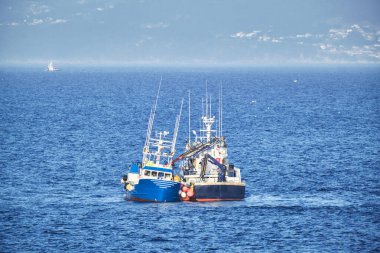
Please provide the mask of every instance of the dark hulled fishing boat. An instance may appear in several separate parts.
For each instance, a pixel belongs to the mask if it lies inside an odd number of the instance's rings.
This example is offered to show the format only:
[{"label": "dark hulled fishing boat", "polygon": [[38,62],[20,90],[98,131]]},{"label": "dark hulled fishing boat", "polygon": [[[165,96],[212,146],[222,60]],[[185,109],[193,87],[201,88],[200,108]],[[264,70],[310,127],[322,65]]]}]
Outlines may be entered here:
[{"label": "dark hulled fishing boat", "polygon": [[[228,159],[227,146],[226,141],[222,133],[222,96],[219,97],[219,125],[217,130],[212,129],[215,119],[211,112],[211,97],[207,100],[207,88],[206,91],[206,97],[204,114],[201,118],[202,122],[202,127],[198,133],[193,129],[195,137],[194,143],[190,141],[190,133],[188,142],[186,146],[186,151],[172,162],[181,161],[180,166],[184,180],[184,184],[181,188],[180,194],[183,201],[213,201],[236,200],[240,200],[244,199],[245,193],[245,183],[241,179],[240,169],[235,167]],[[189,118],[189,126],[190,124],[190,116]]]}]

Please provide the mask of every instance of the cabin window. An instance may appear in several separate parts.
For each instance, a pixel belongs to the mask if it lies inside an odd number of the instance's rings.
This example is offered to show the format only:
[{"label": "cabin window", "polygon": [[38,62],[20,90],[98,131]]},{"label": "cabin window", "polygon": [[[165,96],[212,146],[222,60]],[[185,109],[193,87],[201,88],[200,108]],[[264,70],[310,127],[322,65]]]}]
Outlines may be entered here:
[{"label": "cabin window", "polygon": [[171,174],[165,173],[165,179],[170,179],[171,178]]},{"label": "cabin window", "polygon": [[145,176],[150,176],[151,172],[152,171],[145,170],[144,173]]},{"label": "cabin window", "polygon": [[157,177],[157,172],[156,171],[152,171],[151,176],[153,177]]},{"label": "cabin window", "polygon": [[163,172],[159,172],[158,174],[158,178],[164,178],[164,173]]}]

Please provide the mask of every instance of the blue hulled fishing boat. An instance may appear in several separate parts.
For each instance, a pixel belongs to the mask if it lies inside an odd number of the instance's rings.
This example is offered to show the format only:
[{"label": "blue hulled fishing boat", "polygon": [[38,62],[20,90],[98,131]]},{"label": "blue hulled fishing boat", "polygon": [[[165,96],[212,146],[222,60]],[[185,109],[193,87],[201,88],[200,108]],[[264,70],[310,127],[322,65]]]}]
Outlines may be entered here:
[{"label": "blue hulled fishing boat", "polygon": [[145,144],[143,150],[143,155],[142,162],[134,162],[130,165],[128,173],[121,180],[127,193],[127,198],[134,201],[147,202],[171,202],[180,201],[178,193],[181,185],[179,176],[174,175],[173,172],[172,158],[175,153],[175,147],[180,120],[182,110],[183,100],[182,100],[180,112],[176,119],[174,131],[172,139],[168,139],[169,132],[165,131],[157,133],[153,139],[151,136],[157,105],[161,83],[160,83],[158,93],[150,114]]}]

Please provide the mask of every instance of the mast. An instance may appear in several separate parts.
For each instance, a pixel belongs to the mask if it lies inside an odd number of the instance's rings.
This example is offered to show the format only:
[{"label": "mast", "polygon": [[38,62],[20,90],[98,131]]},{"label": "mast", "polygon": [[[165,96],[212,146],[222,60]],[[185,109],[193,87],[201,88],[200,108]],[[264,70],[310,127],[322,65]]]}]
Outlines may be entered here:
[{"label": "mast", "polygon": [[212,113],[211,107],[212,103],[211,96],[210,94],[209,103],[209,108],[210,106],[209,115],[209,119],[211,117]]},{"label": "mast", "polygon": [[200,130],[201,136],[201,140],[206,142],[210,142],[211,138],[211,133],[217,131],[211,129],[214,122],[215,122],[215,118],[211,113],[212,106],[211,108],[212,101],[211,96],[208,96],[208,83],[206,80],[206,95],[205,114],[202,113],[202,122],[204,126],[204,128]]}]

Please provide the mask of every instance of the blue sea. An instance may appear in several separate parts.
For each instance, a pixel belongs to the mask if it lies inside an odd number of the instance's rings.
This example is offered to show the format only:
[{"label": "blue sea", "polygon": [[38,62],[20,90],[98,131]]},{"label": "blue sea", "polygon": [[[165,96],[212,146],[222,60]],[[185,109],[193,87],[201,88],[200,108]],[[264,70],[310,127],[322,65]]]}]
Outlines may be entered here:
[{"label": "blue sea", "polygon": [[[376,67],[342,67],[226,68],[73,68],[51,73],[39,69],[17,68],[4,68],[0,70],[0,252],[261,252],[380,252],[380,68]],[[198,129],[206,81],[214,103],[212,110],[216,116],[219,87],[223,84],[223,133],[227,139],[230,162],[241,169],[246,185],[245,201],[204,203],[135,203],[126,200],[120,179],[132,160],[141,160],[149,113],[162,76],[161,94],[158,104],[154,131],[173,130],[181,101],[191,90],[191,129]],[[183,151],[188,134],[187,99],[184,104],[177,145],[177,154]]]}]

